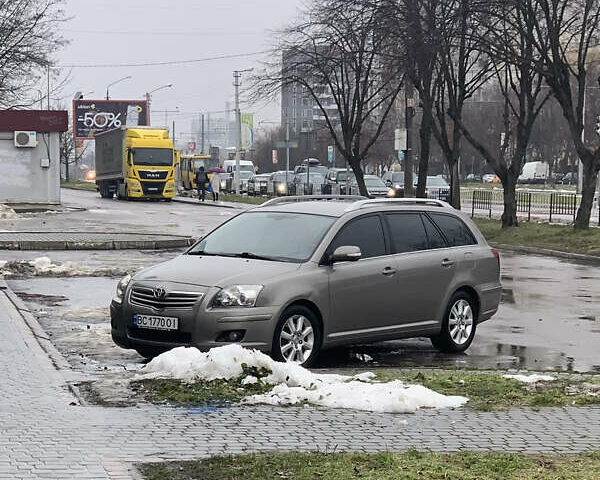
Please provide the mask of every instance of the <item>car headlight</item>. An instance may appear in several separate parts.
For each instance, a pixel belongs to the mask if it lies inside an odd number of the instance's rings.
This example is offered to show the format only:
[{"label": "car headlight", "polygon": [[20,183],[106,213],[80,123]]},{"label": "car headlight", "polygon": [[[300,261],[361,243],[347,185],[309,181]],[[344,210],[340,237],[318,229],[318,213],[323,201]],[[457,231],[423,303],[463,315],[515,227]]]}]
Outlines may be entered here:
[{"label": "car headlight", "polygon": [[213,301],[213,306],[218,308],[227,307],[254,307],[256,303],[258,296],[263,289],[263,285],[236,285],[224,288],[216,295]]},{"label": "car headlight", "polygon": [[400,184],[396,184],[394,188],[398,189],[402,188]]},{"label": "car headlight", "polygon": [[128,274],[120,280],[118,284],[116,290],[117,298],[121,300],[123,299],[125,292],[132,278],[131,275]]},{"label": "car headlight", "polygon": [[387,192],[387,197],[392,198],[396,196],[395,190],[391,188],[389,188]]}]

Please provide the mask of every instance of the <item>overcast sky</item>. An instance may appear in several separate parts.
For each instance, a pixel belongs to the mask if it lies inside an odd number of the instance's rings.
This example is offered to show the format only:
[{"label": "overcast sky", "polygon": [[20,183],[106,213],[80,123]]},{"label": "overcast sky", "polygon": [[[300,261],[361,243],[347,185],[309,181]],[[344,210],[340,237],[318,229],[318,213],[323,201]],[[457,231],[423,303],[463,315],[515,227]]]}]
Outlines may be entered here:
[{"label": "overcast sky", "polygon": [[[66,0],[67,15],[73,18],[63,25],[64,36],[72,42],[57,55],[60,65],[92,65],[146,63],[199,59],[224,55],[244,54],[263,51],[271,45],[271,30],[280,28],[295,18],[302,0],[178,0],[169,2],[156,0],[104,0],[97,2]],[[172,66],[79,68],[70,69],[71,82],[63,89],[64,103],[68,104],[76,91],[84,91],[86,98],[105,98],[107,84],[129,75],[134,77],[110,88],[110,97],[116,99],[139,99],[148,91],[165,84],[172,83],[174,87],[156,92],[153,96],[152,110],[156,113],[161,110],[174,110],[178,107],[181,114],[169,114],[170,120],[177,118],[179,132],[189,132],[189,120],[200,111],[217,112],[225,110],[225,101],[233,99],[232,71],[256,66],[261,56],[248,57]],[[259,120],[280,121],[279,106],[272,105],[255,112]]]}]

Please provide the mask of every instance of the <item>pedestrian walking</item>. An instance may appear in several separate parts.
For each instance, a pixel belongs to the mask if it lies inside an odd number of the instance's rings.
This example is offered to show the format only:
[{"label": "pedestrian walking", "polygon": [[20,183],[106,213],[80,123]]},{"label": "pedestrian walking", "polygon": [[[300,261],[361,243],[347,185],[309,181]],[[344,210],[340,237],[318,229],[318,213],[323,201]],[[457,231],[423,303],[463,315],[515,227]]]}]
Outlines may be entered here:
[{"label": "pedestrian walking", "polygon": [[208,181],[208,177],[205,171],[204,167],[200,167],[196,173],[195,180],[198,193],[198,197],[200,201],[204,202],[205,200],[207,185]]},{"label": "pedestrian walking", "polygon": [[218,199],[220,191],[221,180],[219,172],[215,171],[212,175],[210,181],[210,182],[212,189],[213,201],[218,201]]}]

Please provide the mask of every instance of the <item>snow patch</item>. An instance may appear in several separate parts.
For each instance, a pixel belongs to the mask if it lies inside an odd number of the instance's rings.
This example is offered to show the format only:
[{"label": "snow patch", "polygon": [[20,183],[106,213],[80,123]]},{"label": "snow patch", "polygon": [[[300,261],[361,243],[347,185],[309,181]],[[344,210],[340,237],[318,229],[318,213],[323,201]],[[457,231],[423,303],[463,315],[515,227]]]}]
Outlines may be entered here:
[{"label": "snow patch", "polygon": [[377,383],[372,381],[375,375],[369,372],[353,376],[330,374],[316,374],[298,365],[278,362],[258,351],[246,349],[236,344],[216,348],[204,353],[195,348],[179,347],[156,357],[142,369],[141,376],[148,378],[173,378],[186,381],[223,379],[227,380],[239,378],[244,374],[242,365],[264,369],[271,373],[261,379],[251,376],[244,377],[243,383],[248,384],[260,381],[275,386],[268,394],[246,397],[245,404],[294,405],[306,402],[316,405],[333,408],[343,408],[377,412],[408,413],[423,408],[453,408],[463,406],[469,399],[458,396],[445,396],[421,386],[407,385],[400,381]]},{"label": "snow patch", "polygon": [[64,277],[85,276],[121,276],[126,274],[127,272],[114,268],[95,268],[89,267],[77,262],[67,261],[60,265],[54,264],[49,257],[39,257],[29,261],[16,261],[0,262],[0,276],[13,276],[17,275],[34,276],[60,276]]},{"label": "snow patch", "polygon": [[0,204],[0,219],[17,219],[21,218],[13,209],[6,205],[2,204]]},{"label": "snow patch", "polygon": [[550,375],[532,374],[528,375],[516,374],[507,374],[502,376],[503,378],[516,380],[521,382],[530,384],[535,383],[542,381],[552,381],[556,380],[556,377]]}]

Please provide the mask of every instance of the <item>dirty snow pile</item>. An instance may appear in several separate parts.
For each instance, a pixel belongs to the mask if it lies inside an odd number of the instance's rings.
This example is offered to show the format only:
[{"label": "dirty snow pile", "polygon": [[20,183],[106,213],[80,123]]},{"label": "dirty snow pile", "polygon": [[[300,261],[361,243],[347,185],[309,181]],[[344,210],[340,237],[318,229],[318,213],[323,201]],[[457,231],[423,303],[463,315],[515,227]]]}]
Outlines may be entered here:
[{"label": "dirty snow pile", "polygon": [[535,383],[542,381],[553,381],[557,379],[554,376],[537,374],[524,375],[520,374],[507,374],[502,376],[503,378],[516,380],[521,382],[530,384]]},{"label": "dirty snow pile", "polygon": [[105,275],[114,276],[124,275],[126,273],[116,269],[105,268],[97,269],[89,267],[77,262],[67,261],[60,265],[54,264],[49,257],[39,257],[29,261],[16,261],[0,262],[0,275],[9,276],[17,275],[40,276],[60,276],[64,277]]},{"label": "dirty snow pile", "polygon": [[380,383],[373,380],[375,375],[369,372],[353,376],[348,376],[333,374],[316,374],[298,365],[277,362],[259,351],[246,349],[236,344],[216,348],[204,353],[195,348],[178,347],[157,357],[146,365],[141,372],[141,376],[148,378],[173,378],[186,381],[223,379],[227,380],[243,377],[243,365],[267,370],[270,374],[260,379],[249,375],[242,379],[243,385],[259,382],[275,386],[272,390],[265,394],[246,397],[245,404],[293,405],[307,402],[315,405],[333,408],[343,408],[377,412],[406,413],[414,412],[421,408],[450,408],[463,406],[469,399],[458,396],[445,396],[421,386],[407,385],[399,381]]},{"label": "dirty snow pile", "polygon": [[6,205],[2,204],[0,204],[0,219],[17,219],[21,217],[11,208]]}]

